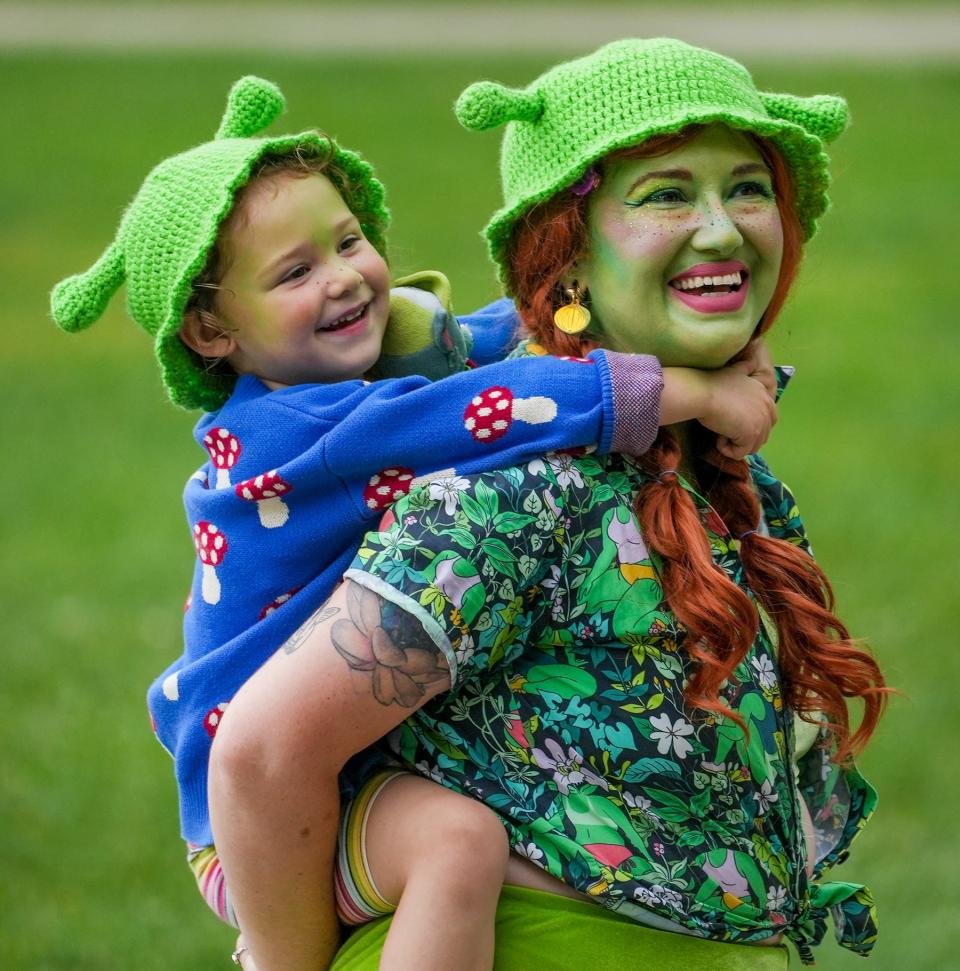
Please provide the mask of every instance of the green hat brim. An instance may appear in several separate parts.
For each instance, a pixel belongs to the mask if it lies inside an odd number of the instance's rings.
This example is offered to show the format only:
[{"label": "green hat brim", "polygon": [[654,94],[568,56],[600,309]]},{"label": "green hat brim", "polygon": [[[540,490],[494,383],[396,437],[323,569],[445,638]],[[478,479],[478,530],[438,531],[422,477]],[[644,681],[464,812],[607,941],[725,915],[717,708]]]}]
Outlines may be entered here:
[{"label": "green hat brim", "polygon": [[239,159],[232,177],[222,181],[221,198],[206,210],[210,230],[203,234],[204,244],[184,256],[182,269],[174,282],[167,315],[156,332],[155,352],[161,368],[162,379],[172,401],[183,408],[216,411],[226,402],[236,382],[236,375],[224,368],[212,370],[206,361],[184,344],[179,335],[193,282],[204,269],[221,225],[233,208],[236,194],[246,184],[257,165],[268,156],[285,154],[299,148],[309,151],[330,152],[330,160],[349,180],[352,200],[364,234],[374,247],[385,257],[389,211],[385,205],[385,192],[369,164],[357,154],[338,146],[328,138],[312,130],[293,135],[253,140],[248,153]]},{"label": "green hat brim", "polygon": [[829,160],[820,138],[795,123],[748,112],[732,112],[728,107],[713,112],[702,109],[646,125],[631,132],[620,132],[614,137],[599,140],[579,155],[574,165],[563,174],[528,194],[517,203],[496,212],[483,231],[491,257],[497,266],[501,284],[508,286],[506,267],[507,247],[517,221],[533,208],[576,184],[595,163],[611,153],[643,142],[655,136],[673,134],[695,125],[723,124],[732,129],[753,134],[769,140],[781,153],[790,171],[794,183],[797,213],[806,241],[815,234],[818,220],[828,208]]}]

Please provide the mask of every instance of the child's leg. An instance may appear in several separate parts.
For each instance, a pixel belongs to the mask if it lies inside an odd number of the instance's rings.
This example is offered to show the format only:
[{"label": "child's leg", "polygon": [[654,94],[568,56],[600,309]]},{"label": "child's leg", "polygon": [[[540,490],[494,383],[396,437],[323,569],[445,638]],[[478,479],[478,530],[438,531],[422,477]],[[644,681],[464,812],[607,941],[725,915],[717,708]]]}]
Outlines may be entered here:
[{"label": "child's leg", "polygon": [[[508,845],[504,827],[491,810],[475,800],[450,791],[423,778],[404,774],[393,777],[378,793],[362,822],[363,861],[380,897],[398,906],[382,953],[381,968],[390,971],[490,971],[493,965],[495,912],[507,865]],[[353,860],[350,870],[359,869]]]}]

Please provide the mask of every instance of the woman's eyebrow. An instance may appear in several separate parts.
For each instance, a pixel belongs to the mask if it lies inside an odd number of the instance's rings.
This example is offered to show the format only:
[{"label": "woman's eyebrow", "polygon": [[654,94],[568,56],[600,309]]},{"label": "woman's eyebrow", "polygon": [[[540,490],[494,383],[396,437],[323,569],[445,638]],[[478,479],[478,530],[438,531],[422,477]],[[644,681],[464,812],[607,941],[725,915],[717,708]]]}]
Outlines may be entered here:
[{"label": "woman's eyebrow", "polygon": [[760,174],[771,175],[769,168],[761,162],[748,162],[737,166],[732,170],[731,175],[736,176],[751,174]]},{"label": "woman's eyebrow", "polygon": [[627,194],[631,193],[638,187],[648,181],[656,179],[676,179],[688,181],[693,181],[693,174],[688,170],[681,168],[652,171],[640,177],[632,183],[627,191]]}]

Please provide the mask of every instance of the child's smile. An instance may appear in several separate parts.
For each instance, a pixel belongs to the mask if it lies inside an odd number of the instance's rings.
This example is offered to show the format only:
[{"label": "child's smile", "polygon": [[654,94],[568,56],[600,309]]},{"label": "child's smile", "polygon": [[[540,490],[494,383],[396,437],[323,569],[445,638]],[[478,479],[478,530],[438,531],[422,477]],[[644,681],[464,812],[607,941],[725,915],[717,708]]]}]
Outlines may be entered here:
[{"label": "child's smile", "polygon": [[329,180],[322,175],[299,176],[284,174],[263,179],[247,195],[228,229],[227,255],[230,261],[217,293],[216,314],[236,342],[228,360],[238,373],[251,373],[272,386],[347,380],[361,377],[379,356],[389,310],[389,274],[383,258],[365,238],[356,219]]}]

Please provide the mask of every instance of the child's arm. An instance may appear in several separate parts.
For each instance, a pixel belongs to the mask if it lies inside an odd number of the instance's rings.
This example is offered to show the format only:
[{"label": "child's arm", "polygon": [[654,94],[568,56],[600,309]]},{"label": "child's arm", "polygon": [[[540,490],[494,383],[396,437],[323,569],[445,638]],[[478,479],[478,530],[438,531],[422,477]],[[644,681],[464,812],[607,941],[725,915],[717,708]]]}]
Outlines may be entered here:
[{"label": "child's arm", "polygon": [[[372,516],[422,482],[435,482],[438,488],[455,488],[456,475],[522,464],[546,452],[595,445],[601,450],[642,454],[652,444],[659,426],[695,417],[732,441],[725,452],[735,458],[756,450],[765,439],[776,416],[775,406],[761,383],[749,376],[747,363],[713,372],[668,368],[664,378],[654,357],[595,351],[585,360],[544,357],[512,360],[457,374],[434,384],[417,377],[378,382],[360,388],[342,404],[348,416],[325,436],[324,453],[329,468],[340,477],[363,512]],[[661,416],[661,389],[666,409]]]},{"label": "child's arm", "polygon": [[387,507],[423,477],[451,479],[456,473],[471,473],[522,464],[546,452],[589,446],[635,454],[646,452],[656,435],[660,420],[661,369],[654,357],[595,351],[586,359],[570,360],[548,357],[512,360],[461,373],[432,384],[419,377],[378,382],[360,388],[341,404],[348,415],[324,436],[324,455],[329,468],[339,476],[368,516]]}]

